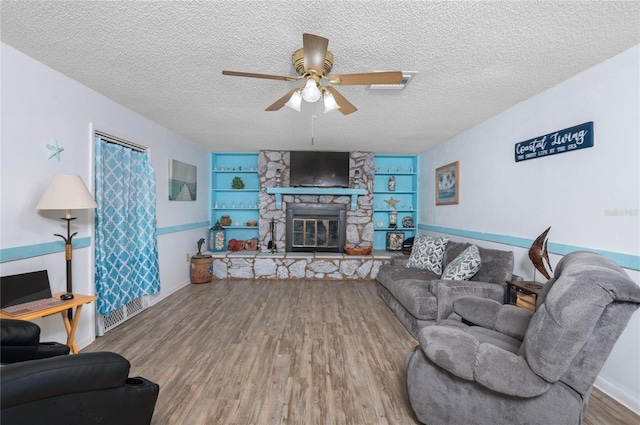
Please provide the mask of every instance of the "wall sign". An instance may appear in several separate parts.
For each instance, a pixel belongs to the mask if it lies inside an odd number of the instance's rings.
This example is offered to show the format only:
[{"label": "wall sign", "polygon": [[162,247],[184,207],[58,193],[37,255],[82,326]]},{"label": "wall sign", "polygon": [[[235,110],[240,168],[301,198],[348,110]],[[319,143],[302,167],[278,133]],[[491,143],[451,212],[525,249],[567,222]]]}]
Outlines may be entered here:
[{"label": "wall sign", "polygon": [[557,154],[585,148],[594,147],[593,122],[588,122],[576,126],[521,142],[515,144],[515,162]]}]

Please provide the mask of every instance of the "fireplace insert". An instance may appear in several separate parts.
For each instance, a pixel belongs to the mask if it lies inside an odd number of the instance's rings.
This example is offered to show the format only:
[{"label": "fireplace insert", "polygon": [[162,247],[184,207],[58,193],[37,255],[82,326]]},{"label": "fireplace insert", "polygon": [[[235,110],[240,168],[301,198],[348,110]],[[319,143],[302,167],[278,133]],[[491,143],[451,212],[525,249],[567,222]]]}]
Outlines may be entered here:
[{"label": "fireplace insert", "polygon": [[328,204],[295,204],[287,206],[286,223],[286,252],[343,252],[346,229],[346,205]]}]

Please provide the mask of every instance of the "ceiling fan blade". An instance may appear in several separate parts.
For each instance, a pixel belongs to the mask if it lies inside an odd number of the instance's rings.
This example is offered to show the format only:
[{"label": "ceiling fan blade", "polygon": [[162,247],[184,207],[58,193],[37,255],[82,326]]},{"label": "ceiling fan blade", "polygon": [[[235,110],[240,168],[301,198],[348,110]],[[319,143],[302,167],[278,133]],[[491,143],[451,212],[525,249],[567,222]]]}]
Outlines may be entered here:
[{"label": "ceiling fan blade", "polygon": [[324,62],[327,54],[328,42],[329,40],[323,37],[311,34],[303,33],[304,68],[307,73],[311,69],[315,70],[318,74],[322,75],[324,72]]},{"label": "ceiling fan blade", "polygon": [[328,77],[330,83],[336,85],[361,85],[384,84],[401,84],[403,77],[401,71],[391,71],[389,72],[374,72],[364,73],[342,74],[333,74]]},{"label": "ceiling fan blade", "polygon": [[222,73],[224,75],[233,76],[237,76],[255,78],[267,79],[289,81],[297,81],[302,77],[296,76],[287,76],[268,74],[252,73],[235,71],[223,70]]},{"label": "ceiling fan blade", "polygon": [[291,97],[295,91],[299,90],[299,88],[294,88],[285,95],[279,99],[271,105],[264,110],[267,111],[275,111],[281,109],[287,102]]},{"label": "ceiling fan blade", "polygon": [[339,111],[345,115],[347,115],[356,111],[358,109],[352,104],[344,97],[334,88],[330,86],[324,87],[332,94],[337,104],[340,106]]}]

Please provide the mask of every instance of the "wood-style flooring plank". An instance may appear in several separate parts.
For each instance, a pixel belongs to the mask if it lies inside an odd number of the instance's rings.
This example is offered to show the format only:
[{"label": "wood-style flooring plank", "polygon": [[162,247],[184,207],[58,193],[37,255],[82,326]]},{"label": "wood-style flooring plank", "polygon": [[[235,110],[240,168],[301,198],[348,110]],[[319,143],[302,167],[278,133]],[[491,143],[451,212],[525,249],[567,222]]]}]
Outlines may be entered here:
[{"label": "wood-style flooring plank", "polygon": [[[375,281],[260,280],[233,280],[188,286],[100,337],[81,352],[112,351],[122,354],[132,363],[131,376],[140,375],[158,383],[161,389],[151,425],[249,425],[253,424],[374,425],[418,424],[411,410],[405,388],[404,363],[406,354],[417,344],[378,296]],[[640,423],[640,418],[595,388],[584,421],[584,425],[616,425]]]}]

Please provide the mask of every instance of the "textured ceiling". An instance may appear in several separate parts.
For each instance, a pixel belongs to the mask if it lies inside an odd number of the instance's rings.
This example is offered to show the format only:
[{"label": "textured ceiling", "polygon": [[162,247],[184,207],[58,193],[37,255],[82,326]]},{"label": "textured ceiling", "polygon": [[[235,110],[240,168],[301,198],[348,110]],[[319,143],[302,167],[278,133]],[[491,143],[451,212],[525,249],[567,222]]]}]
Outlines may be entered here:
[{"label": "textured ceiling", "polygon": [[[264,148],[288,150],[362,150],[383,153],[420,153],[501,112],[640,42],[640,1],[540,1],[498,2],[328,1],[94,2],[32,2],[1,1],[1,38],[3,42],[211,151],[250,151]],[[417,75],[404,90],[371,90],[365,86],[344,86],[337,89],[360,110],[347,117],[336,111],[324,115],[320,104],[304,104],[301,114],[287,107],[272,113],[263,110],[299,83],[223,76],[222,69],[289,75],[296,75],[289,57],[301,46],[304,31],[326,37],[334,57],[333,74],[391,70],[418,71]]]}]

